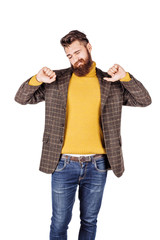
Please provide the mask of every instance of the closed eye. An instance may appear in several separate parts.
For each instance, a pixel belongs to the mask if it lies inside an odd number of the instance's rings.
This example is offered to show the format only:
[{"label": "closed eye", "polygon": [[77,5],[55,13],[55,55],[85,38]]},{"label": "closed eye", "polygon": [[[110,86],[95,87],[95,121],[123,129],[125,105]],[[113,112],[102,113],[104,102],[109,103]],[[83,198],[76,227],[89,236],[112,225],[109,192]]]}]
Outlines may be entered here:
[{"label": "closed eye", "polygon": [[[80,50],[78,50],[73,53],[76,55],[78,55],[80,52]],[[72,55],[68,54],[67,56],[70,60],[72,57]]]},{"label": "closed eye", "polygon": [[75,54],[79,54],[80,52],[80,50],[79,50],[75,52]]}]

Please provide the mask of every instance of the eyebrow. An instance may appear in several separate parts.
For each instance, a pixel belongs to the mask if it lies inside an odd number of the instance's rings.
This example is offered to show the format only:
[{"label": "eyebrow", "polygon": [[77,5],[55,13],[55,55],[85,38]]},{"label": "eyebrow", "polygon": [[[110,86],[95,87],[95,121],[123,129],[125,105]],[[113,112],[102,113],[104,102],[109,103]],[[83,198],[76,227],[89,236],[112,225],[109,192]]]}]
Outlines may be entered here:
[{"label": "eyebrow", "polygon": [[[80,49],[76,51],[72,54],[79,52],[80,50]],[[71,56],[71,54],[67,54],[67,58],[69,56]]]}]

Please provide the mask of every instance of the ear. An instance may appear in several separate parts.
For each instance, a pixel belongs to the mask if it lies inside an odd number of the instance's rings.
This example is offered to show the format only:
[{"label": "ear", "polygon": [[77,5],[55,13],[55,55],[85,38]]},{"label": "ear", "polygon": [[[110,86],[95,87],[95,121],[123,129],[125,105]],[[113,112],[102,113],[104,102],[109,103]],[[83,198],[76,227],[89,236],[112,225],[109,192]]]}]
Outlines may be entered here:
[{"label": "ear", "polygon": [[92,47],[90,43],[87,43],[87,48],[90,53],[91,53]]}]

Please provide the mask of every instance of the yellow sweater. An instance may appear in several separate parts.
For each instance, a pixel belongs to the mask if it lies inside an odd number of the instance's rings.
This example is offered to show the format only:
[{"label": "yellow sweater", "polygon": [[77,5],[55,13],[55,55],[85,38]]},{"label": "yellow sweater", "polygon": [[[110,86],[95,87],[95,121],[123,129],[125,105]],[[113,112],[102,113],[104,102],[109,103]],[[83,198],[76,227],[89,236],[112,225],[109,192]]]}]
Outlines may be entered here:
[{"label": "yellow sweater", "polygon": [[[100,124],[100,105],[101,101],[100,96],[100,88],[99,81],[96,75],[96,64],[97,63],[93,62],[92,67],[89,73],[83,77],[78,77],[73,73],[69,83],[68,92],[66,114],[66,124],[65,129],[64,142],[61,153],[64,154],[105,154],[106,152],[104,144],[103,133]],[[29,85],[38,85],[42,84],[36,80],[36,75],[30,79]],[[130,77],[128,72],[125,77],[120,81],[130,81]]]}]

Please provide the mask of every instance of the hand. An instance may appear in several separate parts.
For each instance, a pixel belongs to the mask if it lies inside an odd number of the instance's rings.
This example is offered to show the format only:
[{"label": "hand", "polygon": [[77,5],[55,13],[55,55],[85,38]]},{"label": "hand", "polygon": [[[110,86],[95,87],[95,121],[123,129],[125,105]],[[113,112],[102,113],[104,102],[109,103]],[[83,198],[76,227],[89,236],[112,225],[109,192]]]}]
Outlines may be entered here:
[{"label": "hand", "polygon": [[55,72],[54,72],[50,69],[46,67],[43,67],[38,73],[36,76],[36,78],[39,82],[50,83],[51,83],[56,80],[56,76]]},{"label": "hand", "polygon": [[104,77],[103,79],[109,81],[114,82],[119,80],[126,76],[126,72],[125,71],[120,65],[116,64],[114,64],[113,67],[110,68],[107,73],[112,76],[111,77],[111,78]]}]

